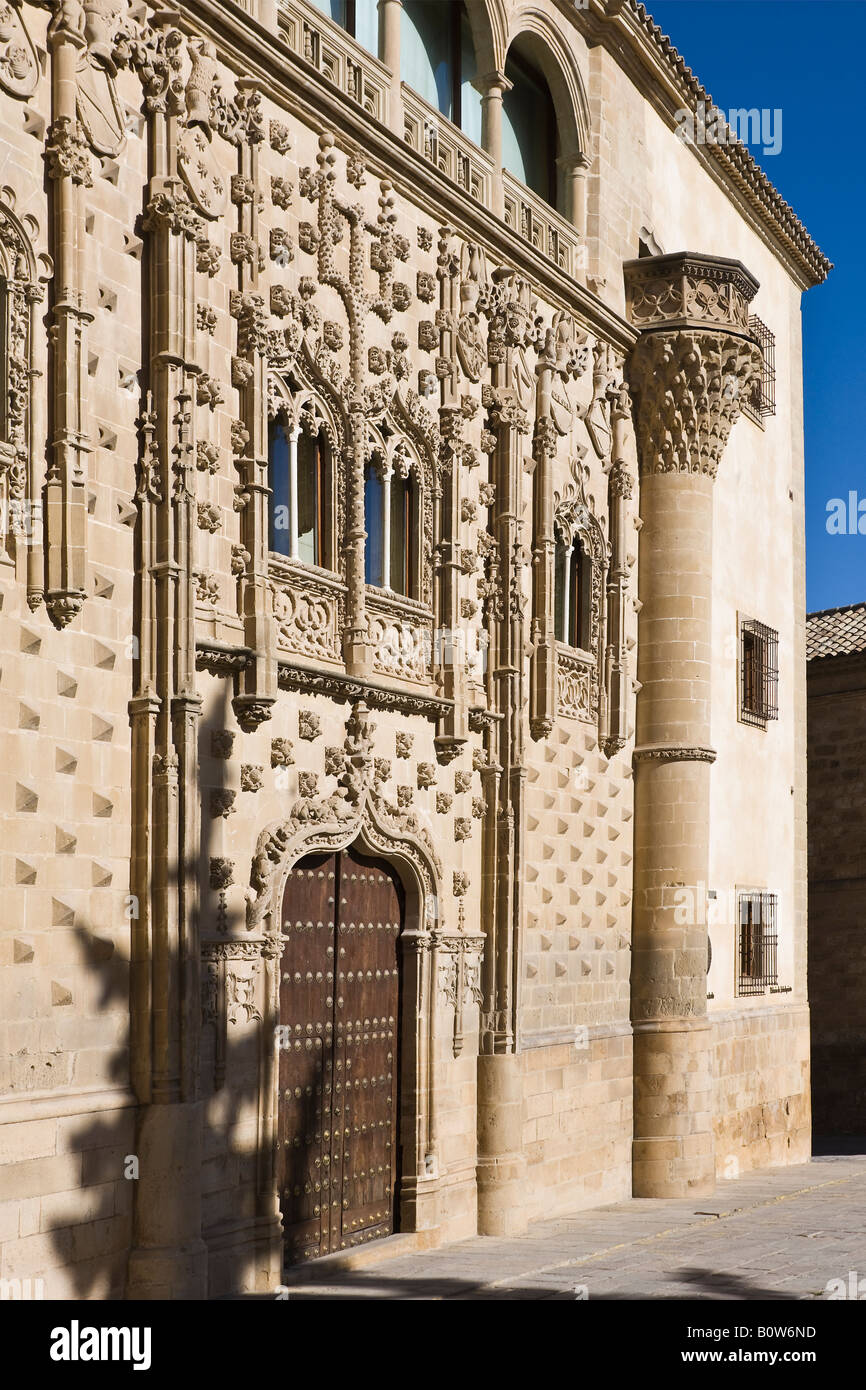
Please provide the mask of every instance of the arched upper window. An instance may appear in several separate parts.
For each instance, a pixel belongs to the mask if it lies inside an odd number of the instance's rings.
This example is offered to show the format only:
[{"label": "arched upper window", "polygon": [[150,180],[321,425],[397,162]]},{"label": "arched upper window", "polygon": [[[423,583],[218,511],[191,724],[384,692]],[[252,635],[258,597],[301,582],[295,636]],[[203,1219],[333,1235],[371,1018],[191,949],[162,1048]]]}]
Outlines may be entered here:
[{"label": "arched upper window", "polygon": [[331,495],[332,489],[330,450],[324,428],[310,411],[302,413],[303,425],[293,425],[283,413],[269,424],[270,520],[270,550],[292,561],[333,569],[333,542],[331,516]]},{"label": "arched upper window", "polygon": [[364,489],[366,542],[365,555],[365,579],[367,583],[406,597],[415,598],[418,590],[417,547],[419,517],[417,485],[411,469],[396,469],[375,457],[366,464]]},{"label": "arched upper window", "polygon": [[592,562],[579,538],[575,537],[570,541],[559,540],[556,550],[555,600],[555,635],[558,640],[574,648],[589,650],[591,646],[592,598]]},{"label": "arched upper window", "polygon": [[556,160],[559,153],[557,125],[553,103],[545,77],[517,46],[512,45],[507,58],[505,74],[512,86],[503,96],[502,145],[503,167],[554,207],[557,203],[557,171]]},{"label": "arched upper window", "polygon": [[481,145],[481,93],[472,85],[476,74],[475,52],[465,5],[455,1],[444,4],[439,0],[404,0],[401,14],[400,59],[401,79],[444,116],[458,126],[477,144]]},{"label": "arched upper window", "polygon": [[378,55],[378,9],[377,0],[311,0],[313,5],[328,16],[349,33],[372,54]]}]

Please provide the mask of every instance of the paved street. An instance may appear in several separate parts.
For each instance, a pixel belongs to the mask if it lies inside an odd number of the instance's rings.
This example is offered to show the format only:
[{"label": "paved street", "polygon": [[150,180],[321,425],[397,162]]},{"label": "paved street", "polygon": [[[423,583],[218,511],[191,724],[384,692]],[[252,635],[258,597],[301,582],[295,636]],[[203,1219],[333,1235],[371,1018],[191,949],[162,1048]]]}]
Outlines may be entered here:
[{"label": "paved street", "polygon": [[325,1263],[294,1272],[288,1282],[290,1299],[355,1298],[364,1297],[417,1300],[515,1299],[824,1300],[829,1279],[842,1279],[848,1287],[850,1271],[857,1271],[866,1298],[866,1143],[857,1155],[818,1157],[808,1164],[751,1175],[719,1186],[715,1198],[684,1201],[636,1200],[533,1225],[525,1236],[515,1239],[476,1238],[430,1251],[399,1256],[365,1267],[329,1272]]}]

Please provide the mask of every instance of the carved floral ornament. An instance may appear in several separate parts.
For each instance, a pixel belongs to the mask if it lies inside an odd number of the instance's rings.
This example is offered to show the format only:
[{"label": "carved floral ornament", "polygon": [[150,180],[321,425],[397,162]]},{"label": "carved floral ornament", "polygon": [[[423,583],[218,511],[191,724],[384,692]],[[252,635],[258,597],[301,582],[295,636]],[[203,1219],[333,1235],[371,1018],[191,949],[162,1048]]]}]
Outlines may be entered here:
[{"label": "carved floral ornament", "polygon": [[[318,782],[310,795],[300,795],[285,820],[270,825],[259,835],[246,894],[246,930],[262,930],[274,937],[279,935],[280,893],[286,872],[299,859],[310,852],[337,851],[361,836],[368,850],[406,865],[415,878],[420,901],[424,904],[424,930],[436,925],[434,905],[439,903],[438,885],[442,876],[441,864],[430,835],[411,808],[392,802],[380,779],[381,769],[374,755],[374,726],[366,705],[361,700],[354,705],[346,725],[340,770],[336,775],[336,785],[330,793],[318,794]],[[335,752],[332,748],[331,766],[336,766]]]},{"label": "carved floral ornament", "polygon": [[14,212],[11,191],[3,188],[0,204],[0,277],[5,299],[5,312],[0,329],[4,336],[0,357],[4,361],[6,378],[0,430],[0,501],[9,509],[8,546],[16,535],[25,536],[38,519],[24,508],[30,455],[32,352],[32,306],[43,299],[43,290],[38,278],[31,239],[38,231],[32,218],[19,219]]},{"label": "carved floral ornament", "polygon": [[654,333],[640,339],[629,362],[629,382],[637,398],[637,431],[641,473],[681,472],[702,474],[715,478],[729,434],[762,368],[761,348],[751,339],[710,331]]}]

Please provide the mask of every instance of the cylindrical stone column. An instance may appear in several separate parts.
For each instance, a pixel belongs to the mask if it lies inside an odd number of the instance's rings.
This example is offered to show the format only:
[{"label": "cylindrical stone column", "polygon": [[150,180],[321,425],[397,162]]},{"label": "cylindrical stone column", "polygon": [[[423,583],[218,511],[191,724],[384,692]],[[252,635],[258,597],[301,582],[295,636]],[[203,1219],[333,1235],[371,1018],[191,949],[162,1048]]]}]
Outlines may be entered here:
[{"label": "cylindrical stone column", "polygon": [[632,1015],[634,1034],[634,1111],[633,1188],[635,1195],[657,1197],[708,1194],[714,1186],[710,1028],[706,1015],[707,928],[703,906],[709,866],[711,638],[713,481],[708,475],[674,472],[646,475],[641,483],[640,596],[638,676],[641,686],[637,707],[635,763],[635,859],[632,984]]},{"label": "cylindrical stone column", "polygon": [[401,139],[404,138],[400,64],[402,0],[378,0],[379,42],[379,58],[391,72],[391,80],[389,102],[389,126]]},{"label": "cylindrical stone column", "polygon": [[707,1016],[706,984],[708,936],[705,908],[710,854],[711,697],[713,484],[729,434],[761,359],[749,327],[749,305],[758,285],[740,262],[685,253],[629,261],[625,266],[627,308],[631,322],[642,330],[629,362],[629,382],[636,397],[642,528],[639,551],[638,697],[636,718],[632,1016],[634,1036],[633,1193],[647,1198],[707,1195],[714,1187],[712,1028]]},{"label": "cylindrical stone column", "polygon": [[504,197],[502,181],[502,130],[503,96],[513,85],[502,72],[495,71],[476,79],[473,84],[481,94],[482,130],[482,146],[493,162],[493,181],[491,211],[501,217],[504,212]]}]

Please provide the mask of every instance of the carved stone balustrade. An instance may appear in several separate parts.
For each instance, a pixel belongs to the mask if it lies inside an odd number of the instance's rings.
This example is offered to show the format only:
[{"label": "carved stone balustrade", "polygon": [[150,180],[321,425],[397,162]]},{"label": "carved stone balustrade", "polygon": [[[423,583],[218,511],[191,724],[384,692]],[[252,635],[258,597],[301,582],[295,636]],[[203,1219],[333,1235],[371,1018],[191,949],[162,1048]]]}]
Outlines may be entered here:
[{"label": "carved stone balustrade", "polygon": [[387,68],[352,39],[342,28],[331,22],[321,10],[300,0],[279,0],[279,22],[281,35],[293,52],[316,68],[320,74],[377,120],[383,123],[387,121],[390,80]]},{"label": "carved stone balustrade", "polygon": [[339,577],[328,571],[272,558],[268,569],[273,580],[274,615],[279,649],[317,661],[342,663],[341,641],[344,618],[346,587]]},{"label": "carved stone balustrade", "polygon": [[403,680],[427,681],[430,677],[432,659],[433,619],[430,610],[422,603],[367,586],[367,606],[373,671]]},{"label": "carved stone balustrade", "polygon": [[456,126],[427,103],[406,85],[401,85],[404,119],[404,137],[407,144],[483,206],[491,207],[494,168],[491,159],[460,131]]},{"label": "carved stone balustrade", "polygon": [[504,219],[507,225],[515,230],[528,243],[551,260],[562,270],[573,278],[578,278],[584,268],[584,247],[578,232],[561,214],[504,169],[502,175],[504,194]]}]

